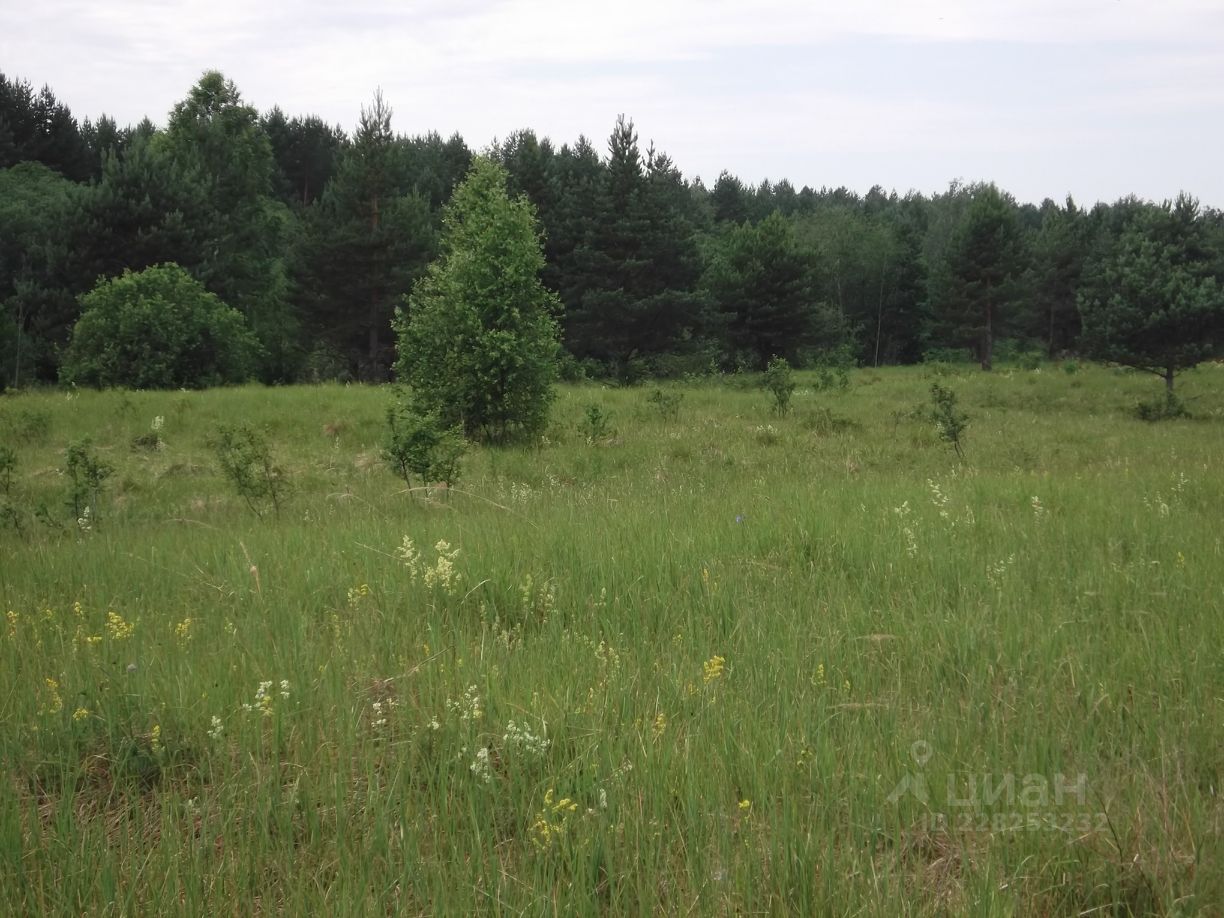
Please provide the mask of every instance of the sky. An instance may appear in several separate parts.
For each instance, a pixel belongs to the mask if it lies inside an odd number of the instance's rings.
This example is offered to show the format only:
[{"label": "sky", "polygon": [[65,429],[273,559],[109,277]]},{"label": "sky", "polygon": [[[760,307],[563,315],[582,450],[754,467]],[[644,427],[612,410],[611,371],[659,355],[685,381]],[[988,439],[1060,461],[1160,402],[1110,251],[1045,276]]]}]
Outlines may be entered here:
[{"label": "sky", "polygon": [[1133,194],[1159,201],[1186,190],[1210,207],[1224,206],[1224,0],[769,0],[732,3],[721,0],[502,0],[295,0],[0,0],[0,73],[50,87],[81,118],[108,114],[124,125],[147,116],[159,124],[205,70],[220,69],[261,112],[277,104],[288,114],[314,114],[350,130],[377,87],[394,109],[393,127],[402,134],[459,132],[474,149],[528,127],[560,144],[586,134],[601,151],[620,112],[633,119],[642,141],[668,153],[685,175],[712,184],[724,168],[750,184],[787,178],[796,186],[936,192],[954,181],[992,180],[1024,202],[1073,195],[1081,205]]}]

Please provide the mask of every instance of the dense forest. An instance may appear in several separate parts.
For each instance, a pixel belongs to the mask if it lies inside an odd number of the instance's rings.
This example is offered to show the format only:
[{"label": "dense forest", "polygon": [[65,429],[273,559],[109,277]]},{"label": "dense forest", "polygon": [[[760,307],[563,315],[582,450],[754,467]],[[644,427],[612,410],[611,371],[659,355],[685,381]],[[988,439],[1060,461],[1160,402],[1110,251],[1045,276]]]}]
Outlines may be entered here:
[{"label": "dense forest", "polygon": [[[1092,341],[1083,319],[1091,305],[1130,309],[1145,297],[1182,304],[1155,324],[1140,316],[1138,338],[1205,355],[1219,346],[1220,278],[1224,276],[1224,215],[1186,196],[1157,204],[1132,197],[1086,209],[1072,200],[1022,204],[994,184],[954,182],[940,195],[796,187],[784,179],[751,187],[725,171],[710,184],[687,180],[666,153],[640,142],[632,121],[621,117],[604,146],[582,137],[559,146],[525,128],[482,151],[505,168],[512,190],[534,203],[547,255],[543,281],[560,297],[565,375],[634,379],[760,368],[774,355],[799,364],[876,365],[969,356],[987,370],[997,358],[1022,354],[1074,355]],[[84,296],[103,280],[171,261],[245,318],[259,345],[259,376],[266,382],[333,379],[386,380],[395,361],[392,314],[438,252],[441,210],[477,155],[462,137],[397,135],[389,103],[377,92],[350,133],[315,116],[255,111],[221,74],[210,71],[170,111],[166,124],[121,127],[105,116],[79,122],[51,90],[0,74],[0,378],[8,386],[55,380]],[[1149,360],[1158,370],[1174,358],[1157,354]]]}]

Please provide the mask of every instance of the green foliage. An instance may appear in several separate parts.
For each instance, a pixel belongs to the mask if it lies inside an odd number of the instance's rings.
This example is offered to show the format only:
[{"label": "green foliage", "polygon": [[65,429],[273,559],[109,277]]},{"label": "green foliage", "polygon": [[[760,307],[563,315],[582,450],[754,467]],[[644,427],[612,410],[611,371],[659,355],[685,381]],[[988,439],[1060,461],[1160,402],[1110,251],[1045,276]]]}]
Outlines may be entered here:
[{"label": "green foliage", "polygon": [[436,413],[420,411],[410,400],[401,397],[387,409],[387,429],[382,450],[383,457],[395,474],[411,487],[413,476],[417,477],[423,485],[439,482],[451,487],[458,481],[462,459],[468,447],[459,427],[443,425]]},{"label": "green foliage", "polygon": [[938,335],[949,344],[961,344],[972,349],[983,371],[993,367],[995,343],[1016,320],[1015,310],[1026,263],[1026,249],[1016,214],[1016,202],[991,183],[975,189],[950,238],[945,256],[936,266],[931,275],[930,296]]},{"label": "green foliage", "polygon": [[18,411],[6,412],[0,419],[0,427],[9,441],[37,445],[45,443],[50,435],[52,423],[50,413],[44,409],[26,408]]},{"label": "green foliage", "polygon": [[855,421],[836,413],[826,406],[818,406],[801,416],[801,420],[804,426],[813,433],[822,436],[842,433],[860,426]]},{"label": "green foliage", "polygon": [[590,176],[591,160],[585,155],[572,164],[575,172],[590,179],[588,187],[574,187],[575,199],[569,201],[585,210],[585,228],[574,246],[569,275],[560,286],[565,296],[566,343],[576,357],[598,359],[614,374],[624,379],[631,360],[687,351],[700,343],[707,321],[704,299],[696,291],[701,268],[691,212],[691,196],[678,170],[668,157],[652,149],[643,156],[632,120],[620,116],[609,139],[607,164]]},{"label": "green foliage", "polygon": [[1165,380],[1167,391],[1172,392],[1176,374],[1224,351],[1224,289],[1218,280],[1218,249],[1213,250],[1196,202],[1183,197],[1174,204],[1138,206],[1117,238],[1106,245],[1085,270],[1088,276],[1079,298],[1085,350],[1094,357],[1156,374]]},{"label": "green foliage", "polygon": [[276,165],[269,139],[261,128],[257,111],[245,102],[235,84],[216,71],[207,71],[172,110],[166,130],[153,139],[152,146],[204,190],[204,203],[191,219],[200,230],[203,259],[195,274],[201,283],[244,316],[264,351],[257,368],[265,382],[286,379],[295,370],[298,316],[290,307],[286,255],[293,228],[292,213],[274,197]]},{"label": "green foliage", "polygon": [[71,319],[65,322],[57,307],[60,303],[51,290],[53,279],[47,276],[47,259],[50,239],[59,229],[59,222],[71,202],[81,194],[79,187],[45,166],[32,162],[25,162],[8,169],[0,169],[0,392],[5,384],[18,387],[37,379],[41,371],[53,360],[54,346],[61,343]]},{"label": "green foliage", "polygon": [[684,397],[682,393],[671,390],[655,389],[647,398],[647,402],[663,420],[673,421],[678,418],[680,405]]},{"label": "green foliage", "polygon": [[956,392],[942,386],[938,382],[931,385],[931,398],[927,416],[935,425],[940,439],[952,445],[959,457],[963,458],[962,438],[969,419],[968,415],[958,409]]},{"label": "green foliage", "polygon": [[[255,892],[287,914],[353,912],[523,913],[626,914],[691,911],[877,915],[900,901],[912,913],[1130,914],[1211,912],[1224,879],[1209,855],[1218,835],[1224,703],[1219,686],[1224,566],[1218,563],[1224,367],[1206,366],[1183,380],[1200,422],[1145,427],[1114,410],[1144,395],[1144,375],[1086,364],[1080,374],[970,374],[953,385],[964,406],[998,396],[987,417],[973,414],[974,470],[959,469],[923,419],[893,428],[889,413],[929,396],[922,368],[884,368],[847,398],[796,398],[790,421],[766,417],[764,392],[722,379],[665,387],[684,394],[681,425],[641,419],[650,389],[559,387],[553,418],[570,432],[534,449],[471,448],[449,509],[426,512],[391,497],[404,486],[370,453],[385,431],[386,391],[366,386],[233,387],[203,392],[34,391],[0,399],[0,412],[47,412],[53,434],[42,444],[6,439],[19,455],[16,486],[36,499],[61,497],[63,442],[88,435],[115,470],[103,538],[73,540],[35,525],[0,531],[0,698],[5,699],[0,790],[0,915],[243,913]],[[295,497],[277,523],[259,524],[223,477],[206,441],[221,417],[275,428],[274,447],[294,468]],[[588,401],[616,414],[618,447],[589,449],[573,432]],[[170,453],[132,454],[127,438],[164,414]],[[973,860],[939,872],[960,829]],[[844,843],[850,823],[866,827],[867,843]],[[1120,858],[1104,810],[1128,848]],[[340,440],[319,431],[347,422]]]},{"label": "green foliage", "polygon": [[241,315],[207,291],[176,264],[166,264],[103,281],[81,300],[83,312],[77,323],[61,369],[62,382],[102,387],[125,386],[136,388],[196,388],[243,381],[253,374],[258,347]]},{"label": "green foliage", "polygon": [[397,318],[399,380],[409,384],[420,411],[436,414],[444,426],[459,425],[470,438],[500,443],[535,438],[546,426],[557,370],[558,339],[554,313],[560,308],[556,297],[539,283],[543,258],[532,206],[524,199],[511,200],[506,193],[506,171],[487,159],[478,159],[445,210],[442,253],[417,284]]},{"label": "green foliage", "polygon": [[306,308],[309,327],[344,363],[344,372],[362,380],[385,381],[392,361],[390,335],[395,306],[425,269],[437,246],[429,199],[417,191],[404,154],[391,129],[392,111],[378,92],[369,107],[363,107],[354,142],[340,152],[334,172],[318,202],[305,213],[299,257],[302,267],[301,298]]},{"label": "green foliage", "polygon": [[815,388],[819,391],[846,391],[850,386],[849,371],[853,366],[853,357],[848,346],[844,345],[820,353],[814,362],[815,376]]},{"label": "green foliage", "polygon": [[1190,417],[1190,413],[1183,402],[1174,392],[1166,390],[1161,397],[1150,399],[1141,400],[1136,403],[1134,411],[1136,417],[1141,420],[1152,422]]},{"label": "green foliage", "polygon": [[616,432],[611,423],[611,414],[597,404],[591,403],[585,406],[583,416],[578,428],[580,434],[589,445],[614,436]]},{"label": "green foliage", "polygon": [[87,530],[99,519],[99,500],[106,480],[113,474],[114,467],[99,458],[94,450],[90,438],[86,437],[70,443],[64,454],[64,473],[68,480],[68,505],[81,528]]},{"label": "green foliage", "polygon": [[213,440],[213,449],[223,474],[251,510],[258,516],[263,516],[270,507],[277,517],[288,495],[289,482],[284,470],[274,460],[266,436],[246,424],[234,427],[226,426],[219,428]]},{"label": "green foliage", "polygon": [[790,410],[792,397],[797,385],[794,379],[793,371],[785,358],[775,356],[769,361],[762,379],[762,385],[770,394],[773,400],[771,408],[777,415],[786,415]]},{"label": "green foliage", "polygon": [[17,453],[12,447],[0,444],[0,527],[9,526],[20,532],[22,528],[24,515],[16,497],[14,485],[14,478],[17,466]]},{"label": "green foliage", "polygon": [[771,356],[780,355],[794,361],[805,348],[838,344],[843,334],[838,316],[826,305],[814,302],[815,266],[813,252],[799,246],[791,222],[776,212],[760,223],[732,227],[713,245],[701,284],[721,313],[731,353],[743,359],[751,369],[762,369]]}]

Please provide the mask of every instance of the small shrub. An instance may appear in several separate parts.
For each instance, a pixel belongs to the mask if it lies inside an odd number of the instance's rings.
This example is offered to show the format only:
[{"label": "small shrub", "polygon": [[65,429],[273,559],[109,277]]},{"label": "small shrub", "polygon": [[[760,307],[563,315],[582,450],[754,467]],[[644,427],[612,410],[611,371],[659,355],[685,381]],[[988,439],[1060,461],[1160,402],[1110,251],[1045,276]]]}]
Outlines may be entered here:
[{"label": "small shrub", "polygon": [[1163,397],[1150,400],[1142,400],[1137,403],[1134,410],[1135,415],[1138,419],[1151,422],[1190,417],[1190,413],[1181,399],[1175,394],[1171,392],[1166,392]]},{"label": "small shrub", "polygon": [[839,390],[844,391],[850,387],[849,371],[854,365],[854,358],[848,346],[844,345],[829,351],[822,352],[815,361],[816,377],[815,388],[819,391]]},{"label": "small shrub", "polygon": [[274,462],[265,436],[245,425],[234,427],[221,426],[212,443],[224,475],[253,512],[262,517],[269,506],[277,516],[281,506],[288,496],[289,482],[282,468]]},{"label": "small shrub", "polygon": [[789,413],[791,406],[791,399],[796,386],[791,368],[788,362],[783,357],[774,357],[769,362],[765,371],[762,384],[771,395],[773,399],[772,410],[779,415],[785,415]]},{"label": "small shrub", "polygon": [[0,445],[0,527],[9,526],[20,533],[23,527],[24,514],[14,494],[14,477],[17,464],[16,452],[8,446]]},{"label": "small shrub", "polygon": [[954,392],[934,382],[931,388],[931,404],[928,417],[935,425],[941,440],[951,444],[959,457],[963,458],[962,437],[968,421],[968,415],[958,410],[956,396]]},{"label": "small shrub", "polygon": [[857,426],[854,421],[834,413],[830,408],[819,406],[803,417],[803,424],[812,432],[821,436],[839,433]]},{"label": "small shrub", "polygon": [[133,437],[130,444],[133,451],[161,451],[165,446],[164,442],[156,431],[149,431]]},{"label": "small shrub", "polygon": [[383,457],[395,474],[411,488],[413,475],[425,485],[442,481],[449,489],[459,478],[461,460],[468,446],[460,427],[446,427],[436,413],[422,411],[409,401],[400,400],[387,409],[387,431],[382,450]]},{"label": "small shrub", "polygon": [[599,405],[593,403],[586,406],[584,416],[578,427],[580,435],[590,444],[600,440],[608,439],[616,434],[611,425],[611,415],[603,410]]},{"label": "small shrub", "polygon": [[1061,365],[1064,372],[1068,375],[1072,376],[1077,374],[1082,371],[1082,366],[1077,360],[1066,360]]},{"label": "small shrub", "polygon": [[683,397],[682,393],[656,389],[647,397],[647,401],[663,420],[677,420],[679,413],[679,407]]},{"label": "small shrub", "polygon": [[9,496],[12,492],[14,475],[17,461],[15,450],[8,446],[0,445],[0,495]]},{"label": "small shrub", "polygon": [[102,281],[81,299],[82,313],[74,328],[60,371],[61,382],[102,387],[127,386],[135,388],[195,388],[243,381],[251,377],[260,349],[242,314],[225,304],[176,264],[167,263]]},{"label": "small shrub", "polygon": [[51,416],[46,410],[24,409],[14,414],[8,415],[3,418],[2,426],[7,435],[5,439],[13,441],[36,445],[45,443],[49,437],[51,428]]},{"label": "small shrub", "polygon": [[87,529],[98,519],[99,501],[105,480],[113,474],[113,467],[100,460],[94,452],[89,437],[70,443],[65,452],[65,473],[69,480],[68,505],[82,529]]}]

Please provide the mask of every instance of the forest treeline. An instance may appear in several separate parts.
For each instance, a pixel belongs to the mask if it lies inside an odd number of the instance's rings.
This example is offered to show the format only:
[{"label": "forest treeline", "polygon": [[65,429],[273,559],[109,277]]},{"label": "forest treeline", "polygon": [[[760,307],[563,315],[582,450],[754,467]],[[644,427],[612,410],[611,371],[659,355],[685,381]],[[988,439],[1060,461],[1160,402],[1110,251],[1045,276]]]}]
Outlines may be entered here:
[{"label": "forest treeline", "polygon": [[[1108,302],[1120,285],[1160,283],[1159,272],[1175,270],[1180,287],[1213,297],[1224,274],[1224,216],[1186,196],[1160,204],[1131,197],[1085,209],[1072,200],[1022,204],[992,183],[953,184],[940,195],[796,187],[784,179],[750,186],[725,171],[711,184],[686,180],[667,154],[639,141],[632,121],[621,117],[601,146],[583,137],[559,146],[525,128],[483,151],[507,170],[511,190],[535,204],[546,258],[543,280],[560,298],[565,375],[633,378],[760,368],[775,354],[797,365],[910,363],[935,355],[969,355],[987,369],[1004,352],[1076,353],[1083,344],[1082,305]],[[173,261],[246,319],[259,344],[259,376],[267,382],[328,379],[386,380],[395,361],[392,316],[439,249],[441,211],[475,156],[462,136],[396,134],[390,105],[376,92],[351,134],[316,117],[255,111],[223,75],[210,71],[175,105],[163,127],[77,119],[51,90],[0,74],[0,372],[9,386],[55,379],[84,297],[103,279]]]}]

